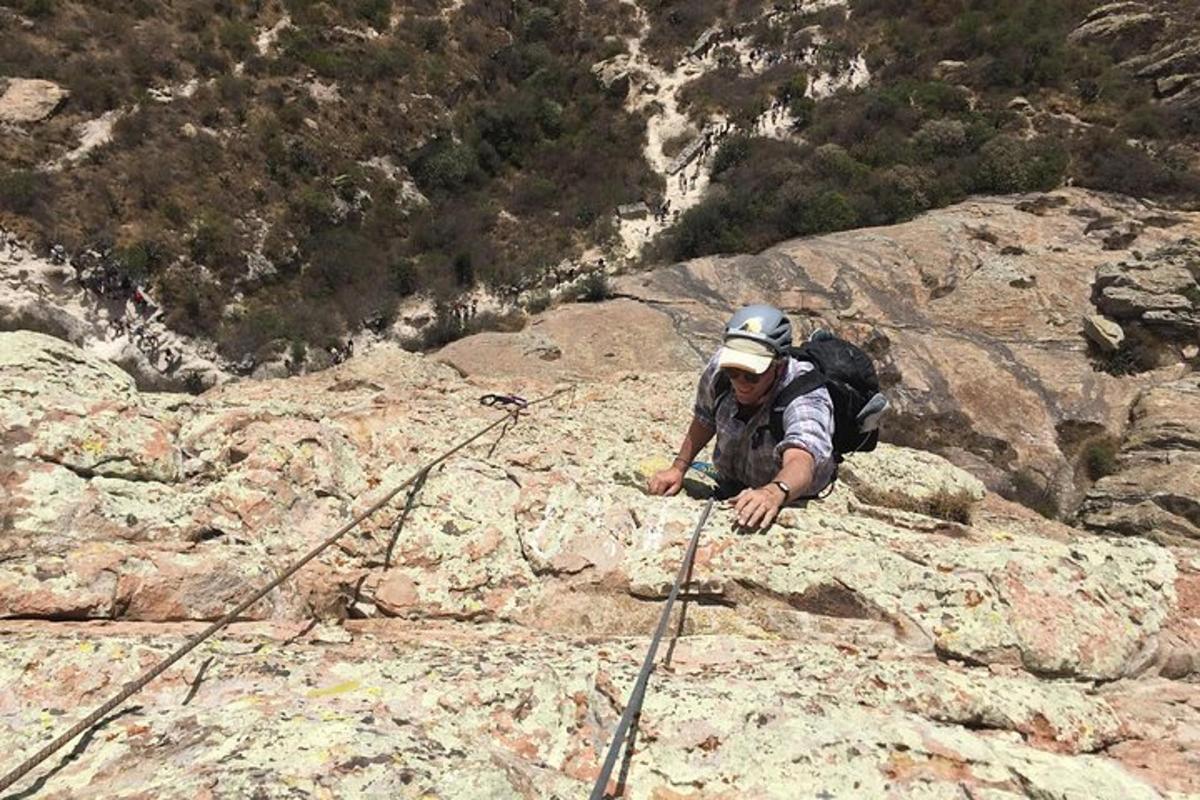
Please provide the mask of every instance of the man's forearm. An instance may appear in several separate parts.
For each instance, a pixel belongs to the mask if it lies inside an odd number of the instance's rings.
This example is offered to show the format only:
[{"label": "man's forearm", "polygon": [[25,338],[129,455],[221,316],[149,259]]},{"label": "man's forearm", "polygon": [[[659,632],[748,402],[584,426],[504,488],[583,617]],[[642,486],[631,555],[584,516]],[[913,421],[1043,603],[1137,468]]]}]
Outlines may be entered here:
[{"label": "man's forearm", "polygon": [[710,428],[694,416],[686,433],[675,460],[675,465],[686,468],[708,443],[715,433],[714,429]]},{"label": "man's forearm", "polygon": [[790,490],[784,501],[785,503],[808,494],[814,476],[815,462],[811,454],[801,448],[792,447],[784,451],[781,469],[773,480],[785,482]]}]

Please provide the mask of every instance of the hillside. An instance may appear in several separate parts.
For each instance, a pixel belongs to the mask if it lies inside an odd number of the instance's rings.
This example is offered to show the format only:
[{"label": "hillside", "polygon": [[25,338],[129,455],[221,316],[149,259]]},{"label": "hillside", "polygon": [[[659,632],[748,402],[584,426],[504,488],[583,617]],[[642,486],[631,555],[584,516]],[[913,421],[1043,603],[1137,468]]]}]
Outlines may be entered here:
[{"label": "hillside", "polygon": [[291,362],[296,370],[323,368],[350,337],[374,331],[421,349],[481,329],[512,328],[557,297],[604,294],[603,280],[584,275],[716,253],[752,252],[795,236],[898,222],[973,194],[1053,189],[1064,182],[1193,206],[1197,195],[1196,115],[1200,53],[1195,3],[887,2],[769,4],[758,2],[466,2],[444,5],[371,0],[139,3],[18,0],[0,7],[0,226],[39,252],[72,264],[79,283],[142,286],[172,332],[213,341],[220,370],[250,373],[259,364]]}]

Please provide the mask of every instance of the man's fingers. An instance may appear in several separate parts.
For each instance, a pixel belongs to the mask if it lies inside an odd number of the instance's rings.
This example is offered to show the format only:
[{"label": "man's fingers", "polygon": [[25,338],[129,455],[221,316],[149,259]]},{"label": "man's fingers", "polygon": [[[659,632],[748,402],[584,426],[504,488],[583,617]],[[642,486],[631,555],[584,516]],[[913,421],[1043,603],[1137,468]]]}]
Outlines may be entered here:
[{"label": "man's fingers", "polygon": [[760,527],[765,528],[769,527],[777,516],[778,512],[778,508],[768,508],[761,523]]}]

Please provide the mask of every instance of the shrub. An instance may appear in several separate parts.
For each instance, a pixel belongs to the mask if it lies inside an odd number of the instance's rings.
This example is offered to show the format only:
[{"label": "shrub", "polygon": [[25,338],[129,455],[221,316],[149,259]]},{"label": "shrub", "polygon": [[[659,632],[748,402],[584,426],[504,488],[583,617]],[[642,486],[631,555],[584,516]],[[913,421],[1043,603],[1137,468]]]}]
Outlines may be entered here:
[{"label": "shrub", "polygon": [[1105,476],[1118,472],[1118,456],[1120,445],[1119,440],[1111,436],[1105,436],[1088,441],[1085,445],[1083,451],[1083,461],[1087,475],[1093,482]]},{"label": "shrub", "polygon": [[410,162],[409,169],[420,189],[425,193],[455,191],[479,179],[479,164],[473,150],[464,143],[448,138],[438,138],[422,148]]},{"label": "shrub", "polygon": [[527,299],[524,306],[526,311],[531,314],[541,313],[551,306],[551,296],[549,292],[545,290],[540,290],[530,294]]},{"label": "shrub", "polygon": [[219,286],[206,278],[200,270],[179,266],[169,270],[157,280],[157,295],[166,311],[165,322],[171,329],[188,336],[210,335],[215,331],[223,308],[223,292]]},{"label": "shrub", "polygon": [[816,102],[810,98],[801,96],[796,97],[789,101],[788,106],[788,111],[793,120],[792,126],[796,130],[804,130],[811,124],[816,108]]},{"label": "shrub", "polygon": [[836,181],[842,184],[846,185],[864,178],[869,174],[869,168],[852,157],[842,146],[832,143],[826,143],[815,149],[810,156],[809,163],[811,167],[819,177]]},{"label": "shrub", "polygon": [[584,302],[599,302],[608,299],[612,296],[611,284],[607,274],[601,271],[594,271],[585,275],[574,289],[573,293],[577,301]]},{"label": "shrub", "polygon": [[961,120],[940,118],[926,121],[914,135],[913,141],[918,153],[924,158],[958,155],[965,149],[968,143],[966,126]]},{"label": "shrub", "polygon": [[779,87],[776,93],[777,98],[785,103],[789,103],[794,100],[805,97],[808,87],[808,79],[805,73],[800,72],[792,76]]},{"label": "shrub", "polygon": [[672,243],[671,251],[673,260],[683,260],[717,252],[736,252],[743,249],[744,241],[738,211],[719,196],[707,199],[684,213],[671,233]]},{"label": "shrub", "polygon": [[750,147],[749,138],[743,135],[733,135],[725,138],[715,154],[712,166],[712,175],[718,176],[735,166],[744,162],[750,155]]},{"label": "shrub", "polygon": [[17,5],[22,13],[28,16],[36,18],[44,18],[52,16],[55,11],[55,0],[20,0]]},{"label": "shrub", "polygon": [[1008,136],[997,136],[986,143],[980,150],[980,159],[974,175],[974,184],[977,191],[1004,193],[1036,191],[1048,191],[1057,187],[1061,181],[1067,165],[1067,153],[1056,143],[1044,138],[1024,141]]},{"label": "shrub", "polygon": [[965,525],[970,524],[974,502],[970,494],[964,491],[953,491],[943,488],[930,495],[922,497],[913,496],[897,490],[882,490],[866,485],[854,487],[854,494],[862,501],[870,504],[919,514]]},{"label": "shrub", "polygon": [[239,250],[238,238],[231,219],[221,212],[209,209],[202,211],[189,245],[190,255],[194,261],[220,269],[226,268],[238,258]]},{"label": "shrub", "polygon": [[1076,184],[1089,188],[1111,191],[1134,196],[1189,194],[1200,191],[1200,176],[1171,166],[1130,145],[1119,137],[1108,132],[1094,131],[1081,140],[1075,152],[1075,163],[1072,169]]},{"label": "shrub", "polygon": [[143,108],[121,116],[113,125],[113,139],[114,145],[121,149],[131,149],[140,145],[147,140],[152,131],[150,112]]},{"label": "shrub", "polygon": [[392,9],[392,0],[358,0],[355,10],[357,16],[367,22],[376,30],[381,32],[389,29]]},{"label": "shrub", "polygon": [[167,249],[161,243],[150,240],[143,240],[117,249],[114,255],[122,270],[135,284],[144,282],[165,263],[169,256]]},{"label": "shrub", "polygon": [[254,41],[255,29],[251,24],[242,20],[230,19],[223,22],[218,31],[218,39],[222,47],[229,51],[236,60],[243,60],[253,53],[255,49]]},{"label": "shrub", "polygon": [[933,182],[931,175],[924,170],[903,164],[898,164],[872,175],[871,191],[879,221],[894,222],[910,219],[916,214],[929,208]]},{"label": "shrub", "polygon": [[790,210],[794,215],[794,232],[807,235],[848,229],[855,226],[858,220],[858,214],[845,195],[838,191],[824,190],[804,197],[797,208],[793,206]]},{"label": "shrub", "polygon": [[34,208],[38,198],[38,179],[34,172],[23,170],[0,172],[0,208],[19,214],[26,214]]},{"label": "shrub", "polygon": [[421,48],[428,52],[436,51],[442,47],[448,31],[446,24],[439,18],[417,20],[413,25],[413,31],[417,41]]}]

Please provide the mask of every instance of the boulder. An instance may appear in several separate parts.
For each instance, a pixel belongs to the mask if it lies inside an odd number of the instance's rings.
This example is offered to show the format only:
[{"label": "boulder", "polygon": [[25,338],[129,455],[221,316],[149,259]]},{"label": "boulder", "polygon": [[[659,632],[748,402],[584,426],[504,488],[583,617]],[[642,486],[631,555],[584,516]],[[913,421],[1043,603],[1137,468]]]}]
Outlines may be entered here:
[{"label": "boulder", "polygon": [[1168,15],[1150,9],[1140,2],[1117,2],[1094,9],[1068,36],[1068,41],[1076,45],[1104,47],[1120,59],[1144,50],[1155,42],[1168,24]]},{"label": "boulder", "polygon": [[1125,338],[1125,334],[1119,324],[1102,316],[1093,314],[1083,316],[1083,331],[1085,336],[1105,353],[1116,353],[1120,348]]},{"label": "boulder", "polygon": [[19,78],[10,78],[0,83],[0,123],[27,124],[40,122],[52,115],[69,95],[69,91],[50,80]]}]

